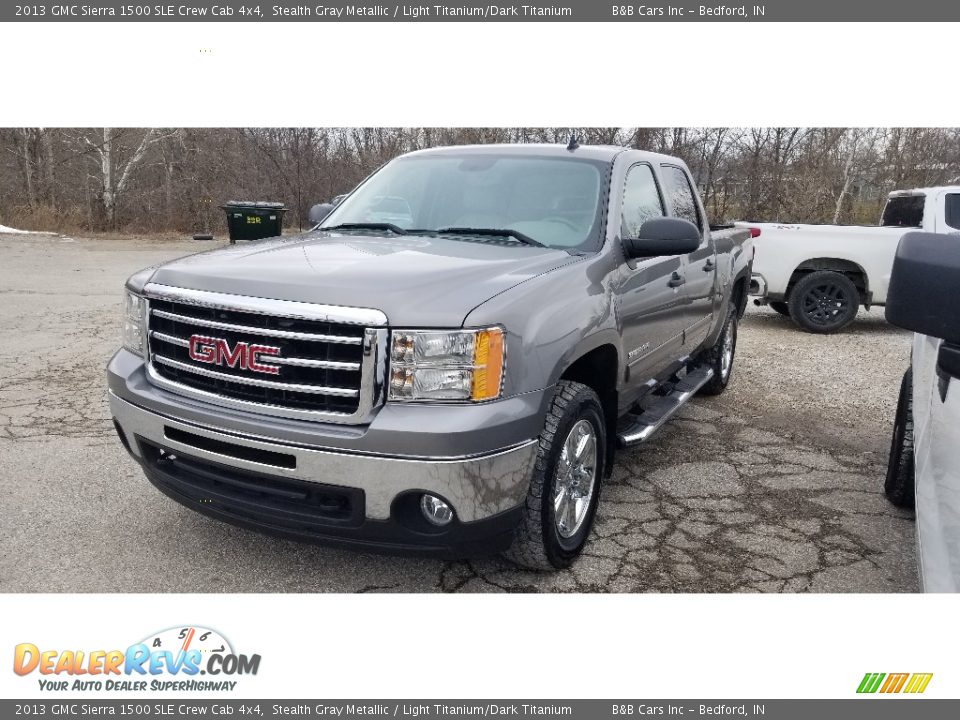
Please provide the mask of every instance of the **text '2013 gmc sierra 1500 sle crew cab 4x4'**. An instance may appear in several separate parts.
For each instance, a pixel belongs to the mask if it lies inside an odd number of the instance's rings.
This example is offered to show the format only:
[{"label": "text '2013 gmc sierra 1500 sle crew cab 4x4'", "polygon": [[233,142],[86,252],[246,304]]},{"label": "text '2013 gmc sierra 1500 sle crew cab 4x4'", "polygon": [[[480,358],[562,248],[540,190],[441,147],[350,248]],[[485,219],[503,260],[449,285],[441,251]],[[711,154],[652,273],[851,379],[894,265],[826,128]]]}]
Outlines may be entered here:
[{"label": "text '2013 gmc sierra 1500 sle crew cab 4x4'", "polygon": [[603,479],[610,474],[615,447],[644,442],[696,392],[719,394],[729,380],[754,254],[747,229],[711,229],[685,164],[675,158],[618,147],[585,147],[572,142],[568,147],[535,145],[450,147],[416,152],[391,160],[346,197],[312,231],[197,254],[137,273],[126,284],[124,343],[108,366],[109,398],[119,437],[153,484],[172,498],[202,513],[244,526],[308,540],[454,556],[500,551],[529,568],[566,567],[579,555],[589,535]]}]

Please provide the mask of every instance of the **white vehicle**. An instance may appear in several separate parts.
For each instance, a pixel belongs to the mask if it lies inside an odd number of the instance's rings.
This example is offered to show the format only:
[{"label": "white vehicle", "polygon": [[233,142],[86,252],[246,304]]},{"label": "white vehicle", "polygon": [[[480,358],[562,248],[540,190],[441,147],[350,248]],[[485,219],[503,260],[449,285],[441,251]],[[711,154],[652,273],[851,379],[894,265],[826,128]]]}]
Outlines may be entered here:
[{"label": "white vehicle", "polygon": [[888,197],[879,226],[849,226],[773,223],[736,223],[754,230],[756,252],[750,291],[756,305],[769,304],[772,309],[791,318],[803,330],[818,333],[836,332],[853,321],[860,306],[885,305],[893,260],[899,241],[905,233],[915,229],[939,233],[960,233],[960,186],[894,191]]},{"label": "white vehicle", "polygon": [[885,485],[886,496],[895,506],[916,508],[918,553],[921,583],[927,592],[960,592],[960,292],[960,236],[914,232],[905,234],[897,251],[891,280],[886,316],[891,323],[915,332],[911,361],[901,385]]}]

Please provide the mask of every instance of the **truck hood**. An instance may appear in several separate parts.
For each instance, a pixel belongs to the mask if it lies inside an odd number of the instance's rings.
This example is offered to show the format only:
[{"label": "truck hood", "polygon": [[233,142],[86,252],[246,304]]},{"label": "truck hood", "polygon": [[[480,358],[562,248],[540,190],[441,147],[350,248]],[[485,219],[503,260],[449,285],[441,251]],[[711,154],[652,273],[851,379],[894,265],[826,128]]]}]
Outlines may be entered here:
[{"label": "truck hood", "polygon": [[459,327],[468,313],[486,300],[522,282],[580,259],[560,250],[528,246],[497,238],[456,239],[424,236],[385,236],[319,231],[303,235],[244,244],[185,257],[157,268],[149,282],[170,286],[266,298],[377,309],[386,314],[392,326],[431,327]]}]

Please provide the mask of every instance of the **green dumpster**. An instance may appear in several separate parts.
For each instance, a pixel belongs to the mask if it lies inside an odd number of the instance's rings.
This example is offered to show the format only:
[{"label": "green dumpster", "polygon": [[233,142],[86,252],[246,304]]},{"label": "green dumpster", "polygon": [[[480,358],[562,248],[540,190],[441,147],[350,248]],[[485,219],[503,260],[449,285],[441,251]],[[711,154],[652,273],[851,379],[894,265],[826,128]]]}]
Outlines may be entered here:
[{"label": "green dumpster", "polygon": [[234,243],[238,240],[254,240],[279,236],[282,232],[282,224],[283,214],[287,210],[282,203],[267,202],[230,201],[221,207],[226,211],[230,242]]}]

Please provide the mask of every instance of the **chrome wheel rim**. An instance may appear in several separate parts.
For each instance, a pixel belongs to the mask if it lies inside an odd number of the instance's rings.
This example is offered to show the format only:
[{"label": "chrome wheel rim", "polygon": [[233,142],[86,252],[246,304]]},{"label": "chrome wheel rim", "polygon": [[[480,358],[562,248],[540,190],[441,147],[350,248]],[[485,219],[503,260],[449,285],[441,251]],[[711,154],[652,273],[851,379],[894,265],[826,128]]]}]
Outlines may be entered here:
[{"label": "chrome wheel rim", "polygon": [[557,466],[553,496],[554,521],[558,534],[565,539],[572,537],[581,529],[589,509],[594,491],[597,471],[597,435],[593,426],[588,420],[580,420],[573,425],[563,444]]},{"label": "chrome wheel rim", "polygon": [[733,321],[731,320],[724,335],[721,358],[721,365],[720,369],[722,378],[726,381],[732,367],[734,351],[734,340]]}]

